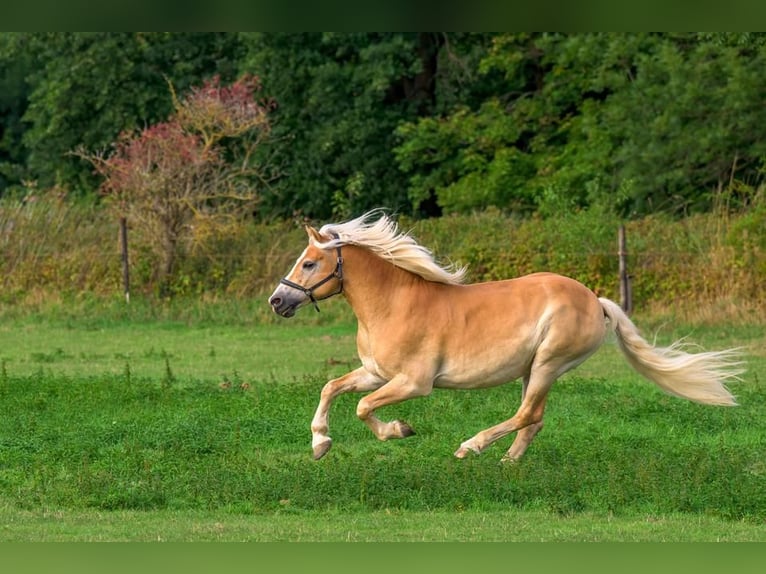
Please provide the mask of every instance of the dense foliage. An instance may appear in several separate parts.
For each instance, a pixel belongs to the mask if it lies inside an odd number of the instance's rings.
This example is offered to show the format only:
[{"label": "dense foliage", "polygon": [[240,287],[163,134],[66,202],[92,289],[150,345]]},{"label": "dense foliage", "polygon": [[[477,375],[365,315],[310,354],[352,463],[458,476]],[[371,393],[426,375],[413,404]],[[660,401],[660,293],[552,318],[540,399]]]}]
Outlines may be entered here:
[{"label": "dense foliage", "polygon": [[99,184],[87,163],[69,154],[77,147],[82,146],[94,151],[108,147],[122,131],[141,128],[165,119],[172,110],[172,101],[167,88],[168,78],[179,91],[216,74],[228,81],[237,73],[239,41],[235,36],[206,33],[2,33],[0,37],[0,120],[0,185],[6,190],[32,180],[40,189],[58,184],[80,194],[93,194]]},{"label": "dense foliage", "polygon": [[380,205],[414,216],[463,213],[494,206],[506,212],[551,214],[598,205],[625,215],[643,215],[659,211],[677,214],[710,209],[726,190],[727,200],[746,205],[762,181],[766,141],[761,128],[766,122],[766,35],[751,33],[694,34],[428,33],[285,34],[257,33],[4,33],[0,35],[0,195],[25,194],[56,185],[73,194],[94,195],[100,182],[88,163],[70,153],[80,145],[95,153],[113,144],[120,133],[165,121],[174,108],[168,82],[181,92],[216,75],[226,84],[247,73],[261,78],[266,96],[274,100],[274,142],[260,150],[283,174],[263,193],[258,214],[265,219],[297,214],[324,219],[352,214]]}]

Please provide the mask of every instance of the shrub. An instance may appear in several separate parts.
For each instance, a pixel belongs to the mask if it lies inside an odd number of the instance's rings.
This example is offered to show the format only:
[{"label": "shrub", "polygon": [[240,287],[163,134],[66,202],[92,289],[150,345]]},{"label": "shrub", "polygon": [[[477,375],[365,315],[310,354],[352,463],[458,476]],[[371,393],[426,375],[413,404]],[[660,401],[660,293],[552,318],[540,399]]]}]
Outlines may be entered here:
[{"label": "shrub", "polygon": [[77,153],[91,163],[104,180],[101,187],[113,212],[126,219],[136,232],[137,239],[157,255],[155,278],[163,294],[170,294],[179,255],[188,244],[207,234],[226,233],[225,227],[252,213],[258,201],[258,189],[268,179],[269,167],[255,163],[252,154],[269,138],[270,124],[268,113],[272,105],[256,101],[255,96],[260,87],[257,78],[246,76],[230,86],[220,86],[216,77],[179,100],[174,96],[175,112],[168,121],[150,126],[136,133],[123,133],[109,155],[81,150]]},{"label": "shrub", "polygon": [[[629,272],[632,278],[634,308],[640,312],[669,310],[675,313],[740,313],[763,309],[766,302],[766,249],[763,229],[765,209],[756,206],[740,215],[705,214],[678,220],[665,216],[654,216],[626,223]],[[470,282],[510,278],[538,271],[553,271],[576,278],[601,296],[618,299],[617,218],[593,209],[544,219],[507,217],[497,210],[416,221],[401,216],[399,223],[444,262],[468,265]],[[32,194],[27,202],[7,200],[0,202],[0,290],[4,304],[59,302],[63,299],[110,298],[122,291],[117,221],[97,205],[70,202],[51,194]],[[200,235],[198,240],[179,256],[168,293],[180,299],[245,301],[265,297],[290,267],[307,241],[301,225],[286,221],[259,223],[242,219],[216,231]],[[152,301],[157,291],[153,273],[157,254],[138,243],[131,243],[131,278],[135,291]]]}]

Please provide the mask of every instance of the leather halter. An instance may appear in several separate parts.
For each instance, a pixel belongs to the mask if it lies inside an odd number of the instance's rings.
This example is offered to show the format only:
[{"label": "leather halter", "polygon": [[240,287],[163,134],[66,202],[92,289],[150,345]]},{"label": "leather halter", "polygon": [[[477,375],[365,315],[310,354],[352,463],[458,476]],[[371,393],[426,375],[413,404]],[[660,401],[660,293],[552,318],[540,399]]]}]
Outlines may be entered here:
[{"label": "leather halter", "polygon": [[[310,300],[318,313],[320,310],[318,304],[318,300],[323,300],[343,292],[343,258],[341,252],[341,246],[336,246],[337,259],[336,266],[333,272],[310,287],[305,287],[291,281],[286,278],[281,278],[280,283],[303,292]],[[339,283],[339,287],[337,291],[319,299],[314,298],[314,291],[334,278],[338,279]]]}]

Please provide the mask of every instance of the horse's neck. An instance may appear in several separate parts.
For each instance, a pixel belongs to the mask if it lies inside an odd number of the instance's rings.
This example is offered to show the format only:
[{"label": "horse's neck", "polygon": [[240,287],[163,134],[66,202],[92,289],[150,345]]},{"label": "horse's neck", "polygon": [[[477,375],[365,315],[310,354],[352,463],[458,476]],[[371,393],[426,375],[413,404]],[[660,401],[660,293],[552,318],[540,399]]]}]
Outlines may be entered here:
[{"label": "horse's neck", "polygon": [[361,324],[368,324],[374,320],[380,320],[388,316],[393,307],[392,303],[402,295],[400,290],[409,289],[421,279],[412,274],[397,267],[380,257],[362,248],[354,246],[347,246],[343,248],[344,266],[344,294]]}]

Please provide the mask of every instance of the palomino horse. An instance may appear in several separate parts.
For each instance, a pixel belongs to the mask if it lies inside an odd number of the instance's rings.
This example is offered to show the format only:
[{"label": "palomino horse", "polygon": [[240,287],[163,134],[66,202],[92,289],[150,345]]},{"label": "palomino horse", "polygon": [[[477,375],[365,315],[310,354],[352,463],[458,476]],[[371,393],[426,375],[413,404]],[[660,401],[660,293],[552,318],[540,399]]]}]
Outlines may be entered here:
[{"label": "palomino horse", "polygon": [[275,313],[291,318],[299,307],[333,296],[343,293],[358,319],[357,347],[362,366],[325,384],[311,425],[313,454],[317,460],[330,450],[329,409],[335,397],[345,392],[370,392],[359,401],[356,414],[381,441],[414,435],[412,427],[400,420],[385,422],[376,417],[377,408],[430,394],[433,388],[480,389],[522,378],[522,401],[513,417],[481,432],[462,443],[454,454],[459,458],[482,451],[503,436],[519,431],[502,460],[518,460],[542,427],[547,394],[555,380],[587,359],[603,342],[608,329],[614,332],[620,348],[633,368],[668,393],[704,404],[735,405],[735,400],[723,384],[741,374],[734,350],[688,354],[674,345],[663,349],[649,344],[617,304],[594,293],[573,279],[550,273],[538,273],[510,280],[463,285],[464,269],[439,266],[430,251],[399,230],[391,219],[377,211],[344,223],[324,225],[319,231],[307,226],[309,243],[287,276],[268,299]]}]

